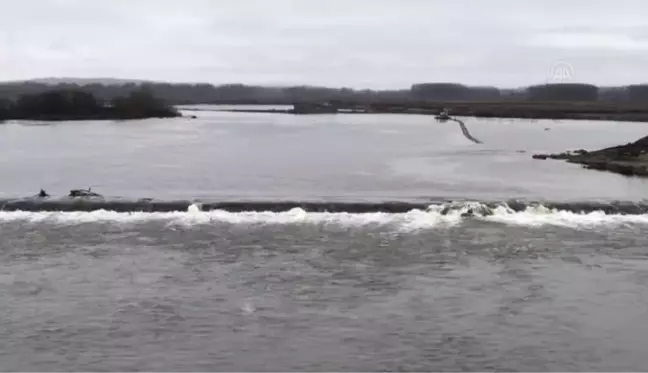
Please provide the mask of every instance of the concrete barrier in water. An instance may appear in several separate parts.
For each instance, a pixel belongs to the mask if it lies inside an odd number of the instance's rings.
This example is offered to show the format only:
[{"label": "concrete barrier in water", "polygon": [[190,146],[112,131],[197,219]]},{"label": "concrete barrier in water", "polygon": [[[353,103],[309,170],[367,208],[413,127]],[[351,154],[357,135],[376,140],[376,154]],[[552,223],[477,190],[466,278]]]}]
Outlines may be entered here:
[{"label": "concrete barrier in water", "polygon": [[465,137],[471,141],[478,144],[482,144],[482,142],[471,135],[463,121],[460,120],[455,118],[448,119],[457,122],[460,126],[462,132]]}]

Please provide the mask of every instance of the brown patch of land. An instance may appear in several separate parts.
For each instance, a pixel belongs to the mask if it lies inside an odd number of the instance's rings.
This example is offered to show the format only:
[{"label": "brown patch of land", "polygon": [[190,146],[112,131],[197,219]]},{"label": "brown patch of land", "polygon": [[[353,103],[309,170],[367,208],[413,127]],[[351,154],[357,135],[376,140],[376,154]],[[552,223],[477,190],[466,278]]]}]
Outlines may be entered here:
[{"label": "brown patch of land", "polygon": [[585,168],[612,172],[628,176],[637,176],[648,177],[648,136],[631,143],[593,151],[587,151],[582,149],[575,151],[556,154],[537,154],[533,155],[533,159],[552,159],[565,160],[571,163],[581,164]]},{"label": "brown patch of land", "polygon": [[460,116],[536,119],[568,119],[591,120],[638,121],[648,121],[648,105],[615,104],[594,102],[474,102],[470,103],[448,103],[444,104],[449,111],[451,115]]},{"label": "brown patch of land", "polygon": [[648,121],[648,103],[644,104],[592,102],[507,101],[500,102],[451,102],[365,103],[337,102],[333,104],[315,103],[304,103],[296,104],[295,109],[287,110],[265,109],[229,109],[224,111],[267,113],[302,114],[363,113],[390,113],[436,115],[446,108],[450,115],[493,118],[550,119],[598,120],[629,121]]}]

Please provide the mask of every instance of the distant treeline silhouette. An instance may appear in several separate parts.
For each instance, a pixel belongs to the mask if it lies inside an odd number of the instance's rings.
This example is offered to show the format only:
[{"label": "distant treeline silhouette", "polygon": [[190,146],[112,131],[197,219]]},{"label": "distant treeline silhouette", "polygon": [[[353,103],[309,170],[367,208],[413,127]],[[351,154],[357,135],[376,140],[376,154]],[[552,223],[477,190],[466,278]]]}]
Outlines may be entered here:
[{"label": "distant treeline silhouette", "polygon": [[67,83],[47,84],[26,81],[18,83],[0,83],[0,100],[16,101],[23,95],[39,94],[53,89],[69,91],[82,90],[90,94],[98,100],[108,102],[120,97],[126,97],[134,91],[144,89],[160,99],[174,105],[187,104],[290,104],[305,102],[337,101],[360,104],[373,103],[400,103],[442,101],[454,102],[467,101],[558,101],[567,102],[572,101],[625,102],[638,103],[648,101],[648,85],[635,85],[619,87],[599,87],[588,84],[573,83],[537,85],[519,89],[499,89],[495,87],[482,87],[470,86],[454,83],[422,83],[412,85],[409,89],[393,90],[360,90],[348,88],[332,88],[312,86],[270,87],[236,84],[214,85],[206,84],[138,83],[112,84],[88,84],[80,85]]},{"label": "distant treeline silhouette", "polygon": [[146,87],[137,87],[128,91],[123,91],[108,100],[98,99],[93,93],[79,87],[58,87],[54,89],[50,86],[44,91],[33,90],[28,93],[22,93],[16,96],[6,96],[0,99],[0,120],[13,119],[58,120],[113,119],[138,119],[156,117],[175,117],[179,115],[176,109],[158,98]]}]

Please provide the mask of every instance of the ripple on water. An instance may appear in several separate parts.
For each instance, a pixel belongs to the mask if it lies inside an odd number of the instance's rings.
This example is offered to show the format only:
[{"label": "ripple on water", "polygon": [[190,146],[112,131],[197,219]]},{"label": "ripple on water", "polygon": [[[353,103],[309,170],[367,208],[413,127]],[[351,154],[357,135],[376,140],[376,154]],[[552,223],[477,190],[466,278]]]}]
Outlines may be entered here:
[{"label": "ripple on water", "polygon": [[190,230],[171,231],[156,223],[127,229],[120,233],[105,225],[59,228],[45,233],[46,242],[36,236],[4,237],[6,242],[21,242],[34,256],[4,255],[0,291],[8,306],[0,330],[4,344],[2,369],[71,369],[75,367],[116,370],[201,369],[217,366],[235,370],[310,370],[324,367],[330,370],[440,369],[453,370],[551,370],[637,369],[646,362],[640,350],[646,295],[642,280],[643,258],[637,257],[632,230],[576,230],[560,227],[539,229],[474,222],[451,230],[428,230],[390,235],[372,226],[341,230],[314,227],[206,226]]}]

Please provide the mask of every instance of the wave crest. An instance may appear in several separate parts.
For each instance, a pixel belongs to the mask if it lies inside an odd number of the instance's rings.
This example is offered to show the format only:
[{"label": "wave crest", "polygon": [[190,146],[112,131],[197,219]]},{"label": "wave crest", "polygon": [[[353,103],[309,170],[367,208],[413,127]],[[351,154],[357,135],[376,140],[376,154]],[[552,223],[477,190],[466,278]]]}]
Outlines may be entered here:
[{"label": "wave crest", "polygon": [[[552,225],[578,228],[588,226],[630,224],[648,224],[648,214],[637,204],[618,204],[615,211],[607,212],[602,208],[596,210],[584,208],[580,210],[559,209],[555,204],[526,203],[448,202],[428,205],[423,208],[413,208],[404,212],[351,212],[309,211],[302,207],[295,207],[282,211],[261,210],[257,211],[230,211],[223,209],[211,209],[199,204],[190,204],[185,211],[158,212],[138,211],[122,212],[104,209],[88,211],[0,211],[0,222],[7,223],[12,222],[68,224],[99,223],[135,224],[160,221],[170,225],[177,224],[186,225],[233,224],[260,225],[315,224],[347,226],[360,226],[393,227],[403,231],[410,231],[434,228],[450,228],[469,221],[476,221],[511,225],[534,226]],[[621,206],[631,206],[628,211],[640,211],[640,213],[631,213],[620,211]]]}]

